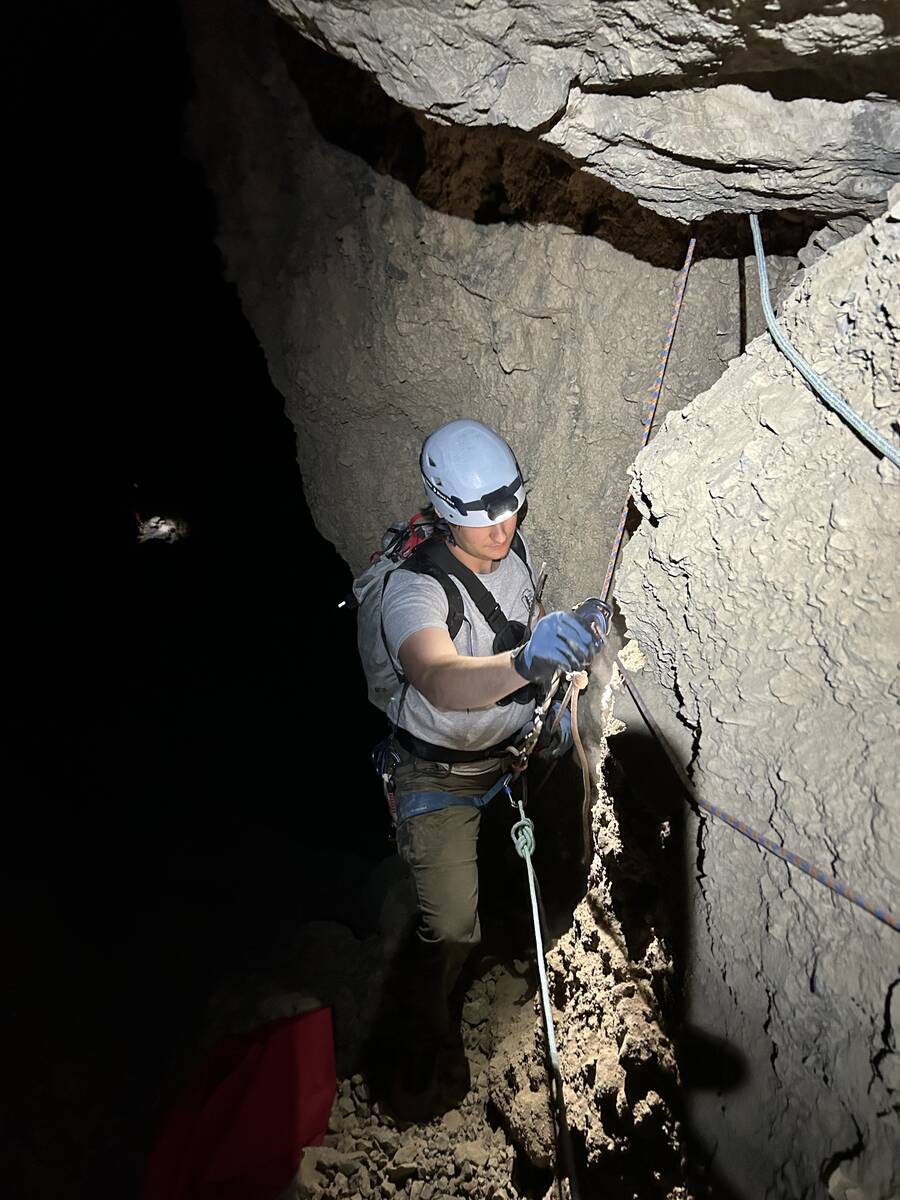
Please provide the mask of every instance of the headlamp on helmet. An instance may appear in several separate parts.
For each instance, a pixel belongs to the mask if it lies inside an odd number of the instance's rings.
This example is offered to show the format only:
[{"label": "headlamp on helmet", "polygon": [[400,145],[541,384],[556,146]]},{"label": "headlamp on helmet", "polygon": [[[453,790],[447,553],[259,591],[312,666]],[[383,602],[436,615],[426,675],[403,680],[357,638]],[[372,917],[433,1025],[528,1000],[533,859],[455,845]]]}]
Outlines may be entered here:
[{"label": "headlamp on helmet", "polygon": [[524,480],[515,456],[505,440],[481,422],[466,419],[452,422],[435,431],[424,443],[420,458],[420,466],[425,489],[438,514],[450,523],[466,526],[485,526],[497,524],[518,512],[525,502]]}]

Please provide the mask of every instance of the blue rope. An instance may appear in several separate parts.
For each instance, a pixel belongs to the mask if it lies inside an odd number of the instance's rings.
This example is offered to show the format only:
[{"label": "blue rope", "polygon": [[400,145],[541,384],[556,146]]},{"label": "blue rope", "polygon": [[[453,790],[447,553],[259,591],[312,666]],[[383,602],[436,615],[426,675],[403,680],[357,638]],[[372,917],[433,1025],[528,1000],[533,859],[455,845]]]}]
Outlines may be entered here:
[{"label": "blue rope", "polygon": [[761,301],[768,329],[774,343],[797,369],[809,385],[829,407],[835,411],[874,449],[889,459],[895,466],[900,467],[900,451],[866,421],[858,415],[802,357],[793,347],[777,323],[770,300],[765,254],[761,237],[758,218],[755,214],[749,214],[760,284]]}]

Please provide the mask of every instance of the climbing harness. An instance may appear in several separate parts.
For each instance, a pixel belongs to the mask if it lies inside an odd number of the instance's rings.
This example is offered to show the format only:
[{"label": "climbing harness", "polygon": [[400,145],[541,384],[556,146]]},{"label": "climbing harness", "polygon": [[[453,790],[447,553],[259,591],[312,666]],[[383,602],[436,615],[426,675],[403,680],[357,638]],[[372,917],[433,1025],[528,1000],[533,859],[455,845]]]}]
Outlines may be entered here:
[{"label": "climbing harness", "polygon": [[616,657],[625,686],[647,726],[659,744],[673,768],[689,803],[723,821],[763,849],[804,872],[811,878],[869,913],[896,931],[900,931],[900,918],[891,912],[885,905],[873,903],[852,888],[803,857],[779,845],[770,838],[756,831],[740,818],[733,816],[718,806],[699,797],[692,784],[621,661]]},{"label": "climbing harness", "polygon": [[[454,579],[459,581],[494,634],[494,653],[512,649],[526,639],[547,578],[543,565],[536,585],[520,534],[516,533],[510,546],[526,567],[533,587],[527,624],[507,618],[494,597],[472,571],[460,564],[444,543],[435,543],[423,514],[390,528],[385,535],[383,551],[372,556],[372,565],[353,587],[360,597],[360,652],[369,682],[371,700],[375,685],[382,696],[389,691],[388,675],[401,685],[400,703],[390,736],[377,743],[370,755],[373,768],[380,778],[391,819],[391,837],[401,821],[454,804],[466,804],[483,808],[514,774],[505,775],[484,795],[461,795],[448,800],[448,794],[437,790],[417,792],[398,803],[393,775],[400,760],[397,747],[425,761],[453,764],[472,763],[494,758],[516,758],[515,776],[521,773],[541,732],[543,717],[557,687],[557,680],[536,712],[537,721],[508,735],[500,744],[475,750],[459,750],[426,742],[398,725],[408,682],[398,673],[388,653],[379,610],[386,584],[392,570],[409,570],[434,578],[442,585],[448,600],[448,631],[452,639],[463,625],[463,601]],[[535,697],[537,685],[525,682],[522,688],[497,702],[499,707],[515,700],[525,704]],[[371,643],[376,603],[380,636],[373,651],[370,644],[368,658],[363,652],[363,641]],[[363,617],[369,632],[363,634]]]},{"label": "climbing harness", "polygon": [[[480,796],[460,797],[454,801],[447,793],[416,793],[424,798],[422,805],[413,809],[404,807],[403,819],[453,803],[469,803],[477,807],[485,807],[503,790],[507,790],[525,771],[530,757],[540,738],[547,712],[559,686],[562,676],[557,672],[543,700],[535,708],[532,725],[518,746],[514,743],[520,735],[515,735],[510,744],[503,748],[503,753],[513,757],[514,762],[510,770],[504,773],[488,791]],[[395,824],[397,819],[397,808],[392,789],[389,804]],[[486,758],[488,751],[470,752]],[[573,722],[578,714],[573,707]],[[565,711],[565,699],[559,713]],[[586,685],[586,673],[575,673],[584,676]],[[390,736],[385,742],[392,742]],[[405,732],[397,730],[397,734]]]},{"label": "climbing harness", "polygon": [[381,780],[385,799],[391,819],[391,825],[392,829],[396,828],[397,822],[396,791],[394,781],[394,772],[401,759],[396,750],[393,736],[390,735],[377,743],[370,753],[370,759],[374,770]]},{"label": "climbing harness", "polygon": [[[672,344],[679,316],[697,239],[692,237],[689,242],[683,265],[675,283],[675,296],[671,318],[667,328],[659,366],[641,419],[642,431],[639,452],[647,445],[660,396]],[[626,495],[600,595],[604,601],[608,600],[613,575],[622,543],[629,507],[629,499]]]},{"label": "climbing harness", "polygon": [[511,835],[516,851],[524,861],[528,880],[543,1016],[552,1089],[551,1094],[552,1106],[557,1124],[557,1139],[561,1148],[565,1172],[570,1184],[572,1200],[580,1200],[566,1115],[564,1090],[551,1007],[544,950],[544,937],[537,894],[536,881],[532,858],[535,849],[534,824],[525,814],[523,801],[514,799],[508,781],[503,788],[513,809],[518,809],[519,818],[512,826]]},{"label": "climbing harness", "polygon": [[765,256],[760,230],[758,217],[754,214],[748,214],[751,228],[759,278],[761,302],[768,330],[774,343],[796,368],[814,392],[831,408],[835,411],[875,450],[890,460],[895,466],[900,467],[900,449],[894,446],[881,434],[855,412],[805,360],[792,345],[778,324],[771,305]]}]

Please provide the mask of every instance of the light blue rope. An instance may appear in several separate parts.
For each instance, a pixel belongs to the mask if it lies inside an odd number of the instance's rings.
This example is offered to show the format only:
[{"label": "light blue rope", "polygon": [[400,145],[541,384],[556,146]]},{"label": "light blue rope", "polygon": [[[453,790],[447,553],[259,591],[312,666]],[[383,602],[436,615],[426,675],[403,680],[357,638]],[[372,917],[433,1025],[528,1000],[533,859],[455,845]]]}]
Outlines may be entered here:
[{"label": "light blue rope", "polygon": [[[528,878],[539,980],[551,1075],[556,1091],[556,1103],[563,1122],[565,1121],[565,1107],[561,1072],[551,1008],[541,925],[532,857],[535,849],[534,824],[527,818],[521,801],[514,801],[508,782],[504,782],[504,787],[511,804],[516,804],[520,819],[512,825],[511,836],[517,852],[524,859]],[[580,1200],[573,1164],[569,1163],[568,1176],[572,1200]],[[563,1136],[568,1137],[567,1126]]]},{"label": "light blue rope", "polygon": [[[530,894],[538,971],[550,1062],[553,1073],[558,1077],[560,1069],[554,1026],[552,1018],[542,936],[532,860],[532,855],[535,849],[535,843],[533,822],[526,817],[522,803],[518,800],[517,805],[520,819],[512,825],[511,835],[517,852],[525,861]],[[507,784],[507,791],[512,803],[512,796]]]},{"label": "light blue rope", "polygon": [[886,457],[896,466],[900,467],[900,451],[867,422],[856,413],[802,357],[794,348],[778,325],[771,305],[765,256],[758,220],[756,214],[748,214],[750,221],[759,277],[761,300],[767,326],[774,343],[797,369],[809,385],[825,403],[840,415],[874,449]]}]

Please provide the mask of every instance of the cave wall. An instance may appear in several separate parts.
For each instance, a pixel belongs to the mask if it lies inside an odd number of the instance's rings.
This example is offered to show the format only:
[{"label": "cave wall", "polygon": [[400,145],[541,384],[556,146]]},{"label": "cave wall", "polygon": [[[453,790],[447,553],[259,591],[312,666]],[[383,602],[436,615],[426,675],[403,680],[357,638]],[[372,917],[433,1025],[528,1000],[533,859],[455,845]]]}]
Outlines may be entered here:
[{"label": "cave wall", "polygon": [[[641,412],[656,369],[672,305],[673,283],[687,246],[687,231],[503,131],[446,129],[418,124],[359,73],[298,39],[261,6],[235,0],[228,4],[187,6],[197,84],[189,137],[216,195],[222,255],[294,425],[307,498],[318,527],[356,571],[362,568],[387,524],[416,510],[422,499],[416,464],[421,441],[435,426],[459,416],[475,415],[497,428],[514,445],[530,484],[530,528],[536,552],[551,569],[548,599],[569,605],[598,589],[627,486],[627,469],[640,438]],[[722,242],[735,243],[737,224],[704,225],[659,413],[680,405],[712,382],[763,323],[750,267],[717,253]],[[809,232],[802,223],[785,222],[777,233],[783,248],[796,249]],[[788,255],[770,258],[775,286],[797,265]]]},{"label": "cave wall", "polygon": [[[710,390],[670,417],[634,469],[634,495],[646,518],[627,547],[616,590],[631,633],[649,655],[656,688],[647,686],[702,795],[823,868],[870,899],[898,909],[900,825],[897,778],[900,474],[819,403],[767,337],[758,338]],[[843,1194],[841,1180],[859,1186],[852,1196],[888,1200],[900,1186],[897,933],[714,821],[691,817],[695,848],[686,865],[690,901],[689,1020],[698,1029],[739,1056],[743,1077],[725,1091],[693,1092],[692,1116],[716,1162],[725,1162],[741,1196],[799,1197]],[[892,212],[819,259],[784,306],[783,325],[801,353],[818,366],[855,409],[889,438],[900,412],[900,198],[897,188]]]}]

